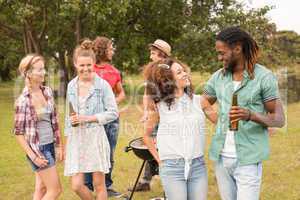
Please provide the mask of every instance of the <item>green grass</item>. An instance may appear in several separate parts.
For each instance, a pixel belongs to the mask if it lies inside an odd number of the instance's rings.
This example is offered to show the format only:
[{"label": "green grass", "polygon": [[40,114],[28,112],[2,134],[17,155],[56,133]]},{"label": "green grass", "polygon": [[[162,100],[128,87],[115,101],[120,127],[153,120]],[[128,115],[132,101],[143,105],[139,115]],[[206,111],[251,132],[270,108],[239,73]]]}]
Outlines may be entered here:
[{"label": "green grass", "polygon": [[[271,148],[271,156],[269,160],[264,162],[262,191],[261,192],[261,199],[266,200],[280,200],[284,199],[291,200],[300,200],[300,126],[299,122],[300,110],[300,103],[295,104],[290,104],[287,109],[288,123],[287,127],[278,131],[274,136],[270,138]],[[19,84],[10,83],[0,84],[0,170],[0,199],[11,200],[26,200],[31,199],[34,187],[34,175],[29,165],[26,160],[23,152],[17,143],[12,133],[13,119],[13,107],[14,91],[20,91],[14,88]],[[126,192],[128,187],[132,186],[142,163],[132,152],[126,153],[123,150],[131,139],[135,138],[142,135],[142,124],[138,121],[142,115],[140,103],[140,98],[135,98],[129,95],[127,101],[121,107],[121,128],[116,153],[116,161],[114,173],[114,186],[118,191]],[[141,193],[135,193],[134,199],[139,200],[143,200],[162,195],[163,191],[158,176],[153,180],[151,192]],[[59,199],[64,200],[69,200],[78,199],[70,189],[69,178],[63,176],[63,164],[58,164],[60,176],[63,186],[63,192]],[[209,183],[209,190],[208,199],[213,200],[219,199],[213,168],[212,167],[213,163],[207,159],[207,152],[206,157],[208,167]],[[200,89],[209,76],[195,72],[193,75],[194,84]],[[139,76],[125,77],[126,84],[130,81],[136,86],[142,82]],[[61,128],[63,125],[63,100],[59,99],[59,105]],[[209,123],[209,134],[207,138],[207,145],[206,149],[208,149],[213,129]]]}]

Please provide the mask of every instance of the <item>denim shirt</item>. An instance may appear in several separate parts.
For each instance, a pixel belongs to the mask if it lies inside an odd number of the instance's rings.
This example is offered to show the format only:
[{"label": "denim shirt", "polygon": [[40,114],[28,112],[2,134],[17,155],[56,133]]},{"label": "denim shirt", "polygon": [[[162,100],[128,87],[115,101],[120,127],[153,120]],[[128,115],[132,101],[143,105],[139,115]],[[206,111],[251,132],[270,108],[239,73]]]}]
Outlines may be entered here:
[{"label": "denim shirt", "polygon": [[[94,77],[94,82],[93,86],[88,95],[86,102],[85,115],[95,115],[98,121],[98,125],[104,125],[118,118],[118,112],[116,100],[114,95],[110,86],[106,81],[95,74]],[[71,121],[69,115],[69,103],[71,103],[75,112],[78,113],[78,76],[69,82],[67,92],[65,122],[65,126],[64,133],[67,137],[71,132]],[[86,126],[88,127],[97,125],[97,123],[88,123]]]},{"label": "denim shirt", "polygon": [[[218,120],[215,134],[213,136],[209,154],[211,159],[217,161],[220,157],[221,152],[224,146],[227,131],[229,128],[229,113],[232,101],[232,96],[235,92],[238,96],[238,106],[249,109],[253,112],[265,114],[266,110],[264,104],[265,102],[279,98],[279,92],[276,78],[272,72],[261,65],[256,64],[254,68],[254,79],[250,79],[248,72],[245,70],[243,74],[243,80],[239,88],[234,92],[232,73],[228,72],[225,72],[221,69],[214,73],[206,85],[204,90],[204,94],[216,98],[219,106]],[[234,137],[235,141],[237,157],[238,160],[241,165],[253,164],[259,162],[268,158],[269,154],[269,145],[267,128],[260,124],[252,121],[248,121],[240,120],[239,123],[238,131],[235,131]]]}]

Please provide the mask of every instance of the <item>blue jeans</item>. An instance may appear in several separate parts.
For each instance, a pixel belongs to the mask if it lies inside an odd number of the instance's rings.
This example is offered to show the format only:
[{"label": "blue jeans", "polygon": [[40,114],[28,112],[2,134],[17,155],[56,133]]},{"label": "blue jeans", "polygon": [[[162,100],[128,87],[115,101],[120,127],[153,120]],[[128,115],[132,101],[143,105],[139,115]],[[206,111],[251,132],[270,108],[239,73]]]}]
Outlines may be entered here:
[{"label": "blue jeans", "polygon": [[48,160],[48,165],[45,167],[41,167],[41,168],[33,163],[33,161],[27,156],[26,156],[32,168],[32,170],[37,172],[41,170],[49,168],[55,165],[55,150],[54,143],[48,143],[50,144],[40,145],[39,148],[40,152],[44,155],[45,159]]},{"label": "blue jeans", "polygon": [[219,190],[222,200],[259,200],[260,190],[262,175],[262,166],[261,162],[255,164],[245,165],[241,166],[238,162],[236,158],[232,158],[221,156],[220,160],[215,163],[215,172],[217,180]]},{"label": "blue jeans", "polygon": [[208,183],[207,176],[207,171],[203,156],[198,158],[193,159],[189,173],[188,179],[185,181],[184,172],[185,165],[184,159],[177,159],[163,160],[161,166],[160,164],[160,169],[159,173],[166,196],[168,200],[206,200],[207,198]]},{"label": "blue jeans", "polygon": [[[114,154],[117,143],[119,126],[119,118],[105,125],[104,126],[105,131],[109,142],[110,148],[110,159],[111,167],[109,173],[105,175],[105,183],[107,188],[111,187],[112,183],[113,185],[112,176],[112,172],[114,164]],[[91,190],[93,190],[93,184],[92,177],[92,173],[85,173],[85,185]]]}]

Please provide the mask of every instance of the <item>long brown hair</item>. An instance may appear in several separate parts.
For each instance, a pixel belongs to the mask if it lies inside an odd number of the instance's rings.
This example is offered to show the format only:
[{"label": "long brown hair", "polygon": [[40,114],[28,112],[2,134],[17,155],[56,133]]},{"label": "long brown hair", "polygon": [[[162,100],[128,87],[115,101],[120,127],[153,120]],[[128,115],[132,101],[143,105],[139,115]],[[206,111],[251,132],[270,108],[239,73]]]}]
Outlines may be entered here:
[{"label": "long brown hair", "polygon": [[97,36],[93,42],[93,49],[96,55],[96,64],[99,64],[101,62],[108,62],[112,61],[108,58],[107,53],[108,55],[108,50],[109,46],[113,43],[109,38],[101,36]]},{"label": "long brown hair", "polygon": [[[146,82],[146,95],[149,95],[152,100],[156,103],[161,101],[165,102],[170,109],[171,105],[175,102],[175,92],[177,88],[175,78],[171,69],[172,63],[177,63],[181,65],[186,73],[190,73],[189,67],[180,61],[173,58],[167,58],[156,62],[151,62],[145,67],[144,74],[143,72]],[[184,91],[191,99],[193,94],[193,88],[191,84],[184,89]]]},{"label": "long brown hair", "polygon": [[256,42],[247,32],[243,30],[238,27],[230,27],[223,30],[217,35],[216,40],[218,40],[224,42],[230,46],[230,47],[234,47],[237,44],[241,44],[242,48],[243,56],[244,56],[246,69],[248,73],[250,78],[253,79],[254,77],[254,66],[257,62],[259,54],[259,48]]}]

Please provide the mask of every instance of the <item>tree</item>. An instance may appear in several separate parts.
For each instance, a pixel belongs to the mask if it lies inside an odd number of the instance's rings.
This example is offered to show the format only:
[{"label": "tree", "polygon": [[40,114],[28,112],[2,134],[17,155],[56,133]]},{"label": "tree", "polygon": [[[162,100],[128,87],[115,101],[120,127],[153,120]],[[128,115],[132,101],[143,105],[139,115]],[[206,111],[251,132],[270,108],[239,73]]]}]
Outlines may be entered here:
[{"label": "tree", "polygon": [[286,54],[286,57],[294,61],[294,62],[298,61],[299,63],[300,59],[300,35],[293,31],[279,31],[274,35],[275,45],[277,46],[281,52]]},{"label": "tree", "polygon": [[195,70],[212,72],[219,67],[214,49],[215,35],[223,28],[229,26],[240,26],[251,33],[258,42],[262,50],[261,59],[262,64],[272,64],[276,65],[291,62],[299,57],[299,35],[291,33],[276,32],[276,26],[265,17],[271,7],[266,7],[259,9],[245,10],[242,4],[238,3],[234,0],[156,0],[152,1],[134,0],[54,0],[50,1],[44,0],[0,0],[0,38],[2,42],[0,52],[0,75],[3,80],[13,78],[19,61],[26,53],[35,52],[42,54],[51,60],[52,66],[60,73],[61,87],[62,94],[68,81],[74,74],[72,59],[73,50],[82,38],[87,37],[92,39],[99,35],[113,38],[117,51],[113,61],[116,66],[123,71],[131,73],[136,73],[140,67],[149,61],[148,44],[158,38],[163,39],[170,43],[173,48],[173,55],[186,62]]}]

